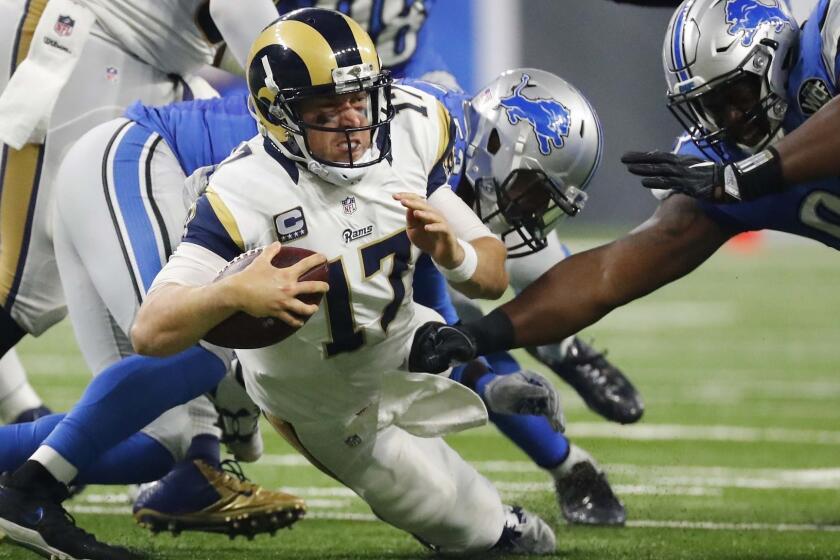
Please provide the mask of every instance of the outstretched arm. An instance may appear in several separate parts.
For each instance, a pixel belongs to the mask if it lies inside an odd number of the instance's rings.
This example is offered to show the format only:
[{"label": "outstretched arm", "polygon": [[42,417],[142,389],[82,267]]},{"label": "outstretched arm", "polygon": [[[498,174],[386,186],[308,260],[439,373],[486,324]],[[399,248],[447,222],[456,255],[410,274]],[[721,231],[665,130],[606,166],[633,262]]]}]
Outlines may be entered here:
[{"label": "outstretched arm", "polygon": [[786,184],[791,185],[829,177],[840,177],[840,133],[840,97],[834,97],[803,124],[774,145],[779,154],[783,178]]},{"label": "outstretched arm", "polygon": [[707,217],[694,201],[685,196],[675,195],[665,200],[652,217],[624,237],[607,244],[572,256],[556,265],[501,309],[512,321],[515,347],[532,346],[557,342],[593,324],[614,309],[650,293],[692,271],[712,255],[732,235]]},{"label": "outstretched arm", "polygon": [[652,217],[627,235],[615,241],[575,255],[557,264],[509,302],[479,320],[452,327],[429,323],[420,328],[415,336],[410,363],[412,371],[441,372],[454,361],[465,361],[473,357],[507,349],[556,343],[593,324],[614,309],[641,297],[689,273],[715,252],[733,234],[708,218],[693,199],[682,195],[673,195],[664,201]]}]

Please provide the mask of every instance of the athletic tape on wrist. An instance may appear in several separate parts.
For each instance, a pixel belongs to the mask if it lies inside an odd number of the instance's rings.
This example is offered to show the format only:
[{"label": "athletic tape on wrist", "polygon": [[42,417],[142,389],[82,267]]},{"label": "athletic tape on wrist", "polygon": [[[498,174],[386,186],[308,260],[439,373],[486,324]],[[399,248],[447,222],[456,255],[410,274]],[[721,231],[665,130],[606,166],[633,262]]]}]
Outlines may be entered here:
[{"label": "athletic tape on wrist", "polygon": [[462,283],[467,281],[472,277],[476,270],[478,265],[478,257],[474,248],[471,244],[458,238],[458,242],[464,252],[464,259],[459,265],[451,269],[444,267],[435,262],[435,265],[442,274],[452,283]]}]

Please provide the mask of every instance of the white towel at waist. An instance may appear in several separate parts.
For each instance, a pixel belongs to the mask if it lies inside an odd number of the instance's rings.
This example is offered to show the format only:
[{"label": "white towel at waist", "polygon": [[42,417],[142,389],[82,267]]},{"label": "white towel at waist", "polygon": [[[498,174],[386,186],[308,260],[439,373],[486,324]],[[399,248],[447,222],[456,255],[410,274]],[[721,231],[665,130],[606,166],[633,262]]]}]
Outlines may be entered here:
[{"label": "white towel at waist", "polygon": [[71,76],[90,33],[95,17],[90,10],[72,0],[50,0],[47,5],[36,27],[27,56],[17,68],[0,97],[0,141],[18,150],[28,143],[43,143],[49,124],[49,119],[60,92]]}]

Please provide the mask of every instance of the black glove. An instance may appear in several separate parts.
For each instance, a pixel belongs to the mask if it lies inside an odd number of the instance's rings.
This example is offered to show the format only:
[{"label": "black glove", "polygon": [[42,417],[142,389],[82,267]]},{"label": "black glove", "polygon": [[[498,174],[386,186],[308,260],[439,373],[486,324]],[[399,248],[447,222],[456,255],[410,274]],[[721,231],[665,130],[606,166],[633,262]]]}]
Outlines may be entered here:
[{"label": "black glove", "polygon": [[775,149],[771,147],[755,155],[735,163],[721,164],[693,157],[659,151],[643,152],[626,152],[620,160],[626,164],[629,172],[642,177],[642,186],[652,189],[668,189],[685,194],[694,198],[720,203],[727,203],[752,200],[764,195],[782,191],[786,187],[782,177],[780,160]]},{"label": "black glove", "polygon": [[418,329],[415,333],[409,357],[409,371],[417,372],[440,373],[455,364],[467,362],[476,357],[476,343],[472,336],[456,326],[451,326],[437,322],[427,322]]},{"label": "black glove", "polygon": [[722,202],[726,200],[724,184],[724,166],[691,156],[683,156],[663,151],[652,151],[650,152],[626,152],[621,159],[630,173],[643,177],[642,184],[645,188],[672,190],[700,199]]}]

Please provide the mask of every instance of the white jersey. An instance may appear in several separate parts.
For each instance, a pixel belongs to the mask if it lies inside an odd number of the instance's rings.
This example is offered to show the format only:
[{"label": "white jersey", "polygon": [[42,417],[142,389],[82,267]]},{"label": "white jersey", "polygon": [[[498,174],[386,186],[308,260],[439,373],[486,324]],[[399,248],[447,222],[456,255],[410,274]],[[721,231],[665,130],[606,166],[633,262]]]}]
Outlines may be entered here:
[{"label": "white jersey", "polygon": [[293,423],[354,415],[377,399],[385,373],[400,369],[406,361],[413,331],[419,326],[418,307],[412,300],[411,278],[419,250],[410,243],[406,233],[405,210],[391,195],[405,191],[423,196],[445,183],[444,158],[449,143],[449,116],[433,97],[409,88],[395,91],[394,105],[400,109],[391,125],[392,162],[383,161],[369,169],[362,182],[351,188],[341,188],[324,181],[283,156],[259,135],[240,148],[213,173],[207,193],[199,199],[182,243],[200,245],[227,260],[240,253],[279,240],[283,244],[317,251],[328,257],[331,289],[317,313],[294,335],[282,343],[262,349],[238,352],[250,378],[249,391],[261,407]]},{"label": "white jersey", "polygon": [[206,11],[209,0],[81,0],[96,16],[99,26],[125,49],[147,63],[165,72],[183,75],[192,74],[202,66],[213,61],[215,49],[205,34],[199,27],[201,10]]}]

